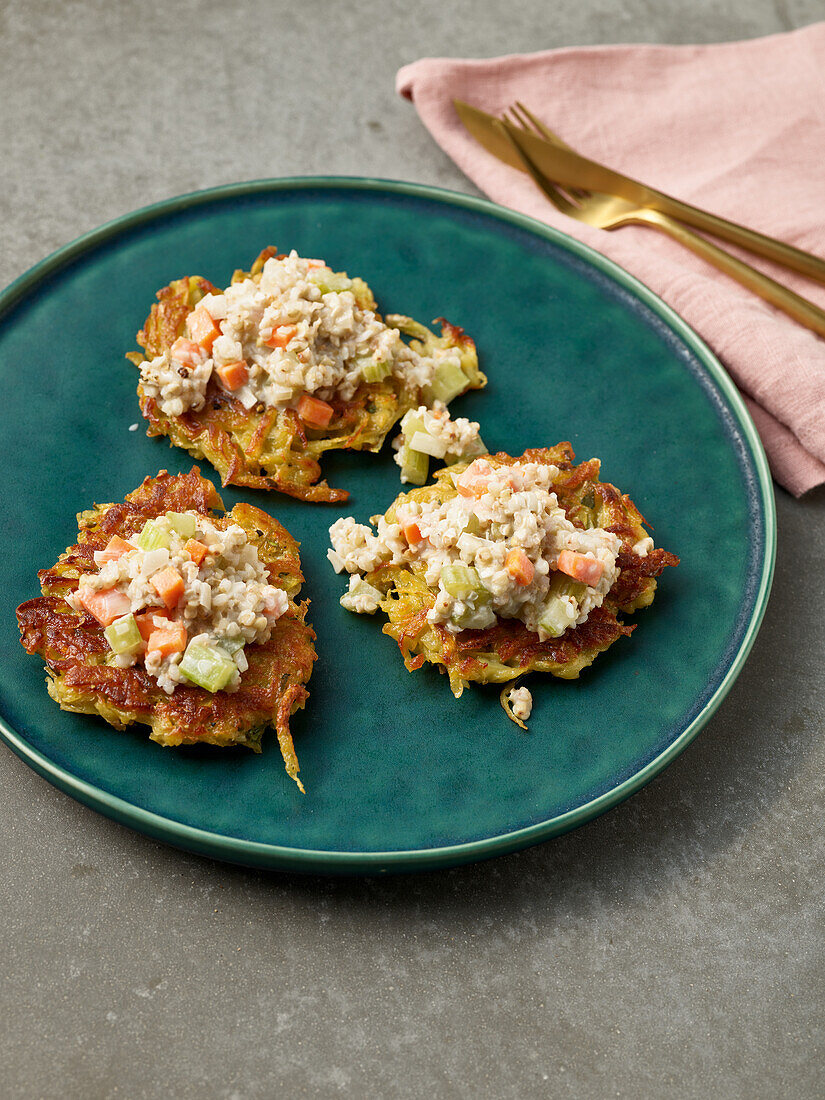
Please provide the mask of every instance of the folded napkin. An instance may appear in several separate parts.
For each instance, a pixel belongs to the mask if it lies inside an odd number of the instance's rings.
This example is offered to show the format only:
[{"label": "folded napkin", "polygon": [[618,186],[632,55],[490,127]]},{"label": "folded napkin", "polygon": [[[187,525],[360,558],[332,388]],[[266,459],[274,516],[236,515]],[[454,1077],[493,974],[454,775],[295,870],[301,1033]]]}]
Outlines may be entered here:
[{"label": "folded napkin", "polygon": [[[749,41],[701,46],[630,45],[564,49],[484,60],[422,59],[398,71],[397,91],[411,99],[435,139],[473,181],[495,201],[542,220],[597,249],[643,281],[679,313],[709,344],[743,392],[763,441],[776,479],[797,496],[825,481],[825,342],[658,232],[639,226],[609,232],[584,225],[557,212],[528,177],[487,154],[464,130],[451,105],[455,96],[496,115],[519,99],[579,152],[678,198],[825,257],[825,185],[822,180],[825,145],[825,22],[792,32]],[[825,309],[825,287],[741,252],[741,256]]]}]

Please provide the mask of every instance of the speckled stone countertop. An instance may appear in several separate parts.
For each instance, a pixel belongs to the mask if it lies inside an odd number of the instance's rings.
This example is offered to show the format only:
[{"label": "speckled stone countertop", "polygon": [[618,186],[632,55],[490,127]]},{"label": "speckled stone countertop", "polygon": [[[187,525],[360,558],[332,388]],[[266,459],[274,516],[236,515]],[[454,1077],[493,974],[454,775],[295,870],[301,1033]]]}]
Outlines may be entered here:
[{"label": "speckled stone countertop", "polygon": [[[761,633],[739,681],[701,736],[669,769],[627,803],[577,831],[523,853],[446,873],[376,880],[325,880],[245,871],[180,853],[120,827],[62,795],[1,747],[0,1091],[4,1097],[82,1098],[461,1097],[810,1098],[823,1095],[825,727],[823,680],[825,491],[797,502],[778,489],[779,550],[773,594]],[[383,176],[473,190],[392,89],[396,68],[422,55],[486,56],[564,45],[610,42],[710,42],[777,32],[823,17],[820,0],[696,0],[581,0],[576,4],[465,2],[234,3],[8,0],[0,6],[0,58],[3,242],[0,281],[4,285],[54,249],[110,218],[172,195],[239,179],[312,173]]]}]

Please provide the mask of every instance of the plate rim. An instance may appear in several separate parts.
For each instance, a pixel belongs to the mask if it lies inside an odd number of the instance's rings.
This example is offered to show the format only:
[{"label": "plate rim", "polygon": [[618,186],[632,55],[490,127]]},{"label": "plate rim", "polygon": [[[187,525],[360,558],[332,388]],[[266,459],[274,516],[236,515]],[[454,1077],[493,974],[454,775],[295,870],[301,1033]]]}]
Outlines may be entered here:
[{"label": "plate rim", "polygon": [[0,737],[27,765],[65,793],[111,819],[178,848],[241,865],[310,873],[364,874],[437,869],[498,856],[547,840],[586,823],[617,805],[646,785],[688,747],[719,707],[741,671],[761,626],[773,581],[776,550],[776,511],[773,484],[764,448],[741,394],[710,347],[669,305],[633,275],[591,247],[545,223],[481,197],[427,184],[365,176],[321,176],[269,177],[225,184],[163,199],[110,220],[62,246],[24,272],[0,293],[0,324],[30,290],[84,254],[141,224],[215,201],[271,191],[319,189],[382,192],[428,200],[481,213],[537,235],[584,261],[646,305],[691,350],[716,386],[749,447],[759,499],[764,515],[764,554],[752,612],[742,639],[721,682],[696,716],[662,752],[610,790],[553,818],[508,832],[456,844],[413,849],[363,851],[299,848],[248,840],[198,828],[142,808],[76,776],[44,755],[0,717]]}]

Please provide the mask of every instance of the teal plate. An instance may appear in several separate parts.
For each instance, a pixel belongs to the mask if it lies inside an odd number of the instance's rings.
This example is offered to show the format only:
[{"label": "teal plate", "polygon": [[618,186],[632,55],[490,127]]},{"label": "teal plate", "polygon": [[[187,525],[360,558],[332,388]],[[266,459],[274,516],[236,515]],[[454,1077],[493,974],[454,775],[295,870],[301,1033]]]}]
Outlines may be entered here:
[{"label": "teal plate", "polygon": [[[601,256],[538,222],[472,197],[405,183],[312,178],[244,183],[173,199],[119,219],[55,253],[0,296],[0,368],[5,379],[5,451],[0,691],[1,736],[36,771],[80,801],[125,824],[182,848],[243,864],[316,872],[378,872],[443,867],[511,851],[573,828],[622,801],[675,759],[713,714],[741,668],[765,610],[774,560],[775,518],[771,481],[761,444],[740,398],[716,359],[688,327],[645,287]],[[307,708],[292,720],[306,796],[288,780],[273,736],[260,757],[239,751],[160,749],[138,727],[118,734],[100,720],[63,712],[47,697],[41,661],[25,654],[18,641],[14,607],[37,592],[36,570],[50,565],[75,536],[74,514],[92,503],[119,500],[151,473],[190,469],[187,455],[128,427],[139,419],[135,369],[124,360],[158,287],[191,272],[223,285],[268,243],[316,256],[369,281],[382,308],[426,320],[442,314],[474,336],[490,386],[455,403],[457,412],[481,421],[487,445],[513,453],[569,438],[580,460],[599,455],[604,477],[628,492],[655,528],[656,543],[680,555],[681,565],[662,576],[655,604],[635,617],[639,626],[574,683],[533,677],[534,711],[527,734],[504,718],[495,688],[473,688],[457,702],[435,669],[406,673],[397,649],[375,619],[351,615],[338,606],[344,583],[326,563],[327,529],[341,509],[252,492],[222,491],[227,507],[245,498],[275,515],[300,541],[319,653]],[[345,511],[361,521],[385,508],[401,488],[388,443],[381,455],[334,455],[324,468],[330,482],[352,493]]]}]

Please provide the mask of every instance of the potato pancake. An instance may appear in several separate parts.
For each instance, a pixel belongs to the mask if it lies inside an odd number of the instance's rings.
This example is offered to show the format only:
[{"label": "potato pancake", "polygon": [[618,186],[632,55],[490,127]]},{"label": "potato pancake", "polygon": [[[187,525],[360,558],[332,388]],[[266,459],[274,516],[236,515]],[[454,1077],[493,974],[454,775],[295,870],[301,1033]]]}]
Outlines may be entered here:
[{"label": "potato pancake", "polygon": [[20,605],[17,612],[23,647],[45,659],[48,692],[64,710],[99,715],[119,730],[134,722],[149,725],[151,739],[165,746],[208,744],[222,747],[243,745],[258,753],[265,728],[274,725],[288,775],[303,789],[289,725],[290,716],[305,705],[315,654],[313,629],[305,621],[307,602],[295,602],[303,581],[297,543],[278,521],[245,502],[226,513],[214,487],[194,466],[188,474],[171,475],[164,469],[118,503],[98,505],[78,515],[78,537],[52,568],[39,572],[42,595]]},{"label": "potato pancake", "polygon": [[137,340],[145,352],[126,356],[142,371],[137,393],[150,436],[166,435],[171,443],[213,463],[224,483],[278,491],[307,501],[345,501],[349,493],[321,481],[320,461],[325,451],[341,449],[379,451],[389,430],[409,409],[451,400],[467,390],[485,385],[472,338],[441,318],[441,336],[401,314],[380,318],[371,290],[363,280],[332,271],[323,261],[281,254],[271,247],[264,249],[248,272],[237,270],[225,291],[200,276],[181,277],[160,290]]},{"label": "potato pancake", "polygon": [[617,640],[635,629],[618,618],[651,604],[659,574],[679,558],[654,546],[636,506],[613,485],[600,481],[600,463],[596,458],[576,465],[571,445],[565,442],[550,448],[529,450],[517,458],[501,453],[459,462],[435,472],[435,483],[401,494],[383,516],[372,517],[378,532],[345,518],[332,525],[329,557],[336,571],[350,573],[350,588],[341,605],[364,614],[381,610],[389,618],[383,631],[395,639],[410,672],[429,662],[447,673],[453,693],[459,698],[468,682],[505,684],[535,670],[571,680]]}]

